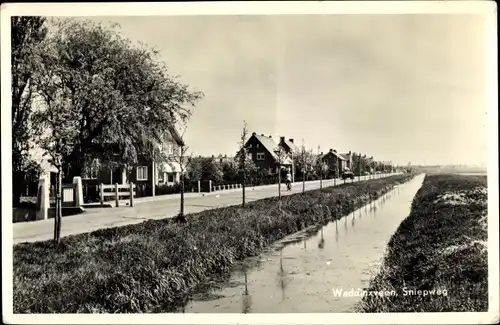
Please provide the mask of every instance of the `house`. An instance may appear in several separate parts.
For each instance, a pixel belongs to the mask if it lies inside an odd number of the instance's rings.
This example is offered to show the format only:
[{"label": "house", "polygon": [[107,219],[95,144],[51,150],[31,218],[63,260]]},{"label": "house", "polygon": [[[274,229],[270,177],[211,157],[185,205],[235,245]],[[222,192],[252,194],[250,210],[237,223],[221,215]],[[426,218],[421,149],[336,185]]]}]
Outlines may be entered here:
[{"label": "house", "polygon": [[163,134],[164,142],[155,144],[166,156],[166,161],[159,163],[150,160],[143,156],[138,158],[138,163],[134,166],[130,168],[119,167],[106,169],[99,168],[96,160],[93,165],[87,166],[84,170],[83,180],[94,180],[106,184],[126,184],[132,182],[140,186],[152,187],[151,193],[154,197],[154,187],[157,185],[172,185],[180,181],[181,170],[185,171],[185,163],[183,170],[181,167],[179,160],[181,148],[185,144],[174,127],[171,127]]},{"label": "house", "polygon": [[374,172],[375,162],[373,156],[372,156],[368,158],[365,157],[363,161],[363,167],[364,171],[366,171],[372,173]]},{"label": "house", "polygon": [[220,154],[217,156],[212,155],[212,158],[217,165],[222,166],[225,164],[230,164],[228,165],[234,166],[235,164],[235,157]]},{"label": "house", "polygon": [[279,157],[277,153],[278,148],[282,148],[286,155],[281,162],[282,167],[292,168],[292,160],[290,155],[284,147],[280,146],[280,143],[275,141],[270,135],[266,136],[263,134],[259,135],[253,132],[251,137],[247,141],[245,145],[248,157],[254,162],[257,168],[268,171],[271,174],[276,174],[279,170]]},{"label": "house", "polygon": [[342,154],[338,153],[336,149],[330,149],[328,153],[322,155],[321,158],[322,162],[328,166],[329,170],[335,173],[339,172],[339,173],[347,168],[352,169],[352,154],[350,150],[348,154]]},{"label": "house", "polygon": [[352,170],[353,166],[353,155],[351,151],[347,152],[349,153],[342,153],[338,154],[345,163],[341,166],[342,170],[347,169],[348,169]]},{"label": "house", "polygon": [[281,136],[280,139],[279,145],[290,155],[292,162],[291,168],[291,172],[292,182],[294,182],[295,178],[296,171],[295,170],[294,156],[298,153],[300,149],[295,145],[294,140],[293,138],[289,138],[287,141],[284,136]]}]

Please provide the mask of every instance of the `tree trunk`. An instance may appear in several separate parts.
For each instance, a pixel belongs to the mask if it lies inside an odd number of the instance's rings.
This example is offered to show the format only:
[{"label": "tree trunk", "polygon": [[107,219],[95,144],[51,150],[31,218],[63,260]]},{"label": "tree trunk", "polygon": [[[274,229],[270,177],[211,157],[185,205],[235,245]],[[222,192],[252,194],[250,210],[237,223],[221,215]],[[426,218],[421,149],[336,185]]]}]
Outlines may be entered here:
[{"label": "tree trunk", "polygon": [[302,173],[303,179],[303,189],[302,193],[305,193],[305,181],[307,174],[308,173],[304,172]]},{"label": "tree trunk", "polygon": [[278,190],[279,198],[281,201],[281,166],[282,165],[278,164],[278,186],[279,184]]},{"label": "tree trunk", "polygon": [[244,209],[245,205],[245,193],[246,179],[246,175],[245,166],[243,166],[243,174],[242,191],[242,206]]},{"label": "tree trunk", "polygon": [[61,168],[58,168],[57,176],[56,189],[56,206],[55,210],[54,237],[54,243],[56,246],[59,245],[60,241],[61,228],[62,214],[62,181]]},{"label": "tree trunk", "polygon": [[181,189],[180,210],[180,216],[183,217],[184,215],[184,192],[185,188],[184,179],[184,174],[182,171],[180,176],[181,180]]},{"label": "tree trunk", "polygon": [[323,169],[321,169],[320,172],[320,190],[322,190],[323,175]]}]

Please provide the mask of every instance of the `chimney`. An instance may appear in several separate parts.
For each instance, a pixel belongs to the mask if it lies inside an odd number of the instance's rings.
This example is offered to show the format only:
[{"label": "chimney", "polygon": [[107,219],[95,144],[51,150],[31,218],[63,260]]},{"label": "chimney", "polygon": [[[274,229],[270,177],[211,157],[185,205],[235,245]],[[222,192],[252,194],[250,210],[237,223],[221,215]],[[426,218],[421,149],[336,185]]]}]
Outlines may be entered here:
[{"label": "chimney", "polygon": [[320,155],[323,155],[323,152],[320,152]]},{"label": "chimney", "polygon": [[285,138],[286,137],[282,136],[280,138],[280,143],[284,143],[285,142]]},{"label": "chimney", "polygon": [[214,155],[212,155],[212,159],[214,159]]},{"label": "chimney", "polygon": [[335,153],[337,153],[337,150],[335,149],[332,151]]},{"label": "chimney", "polygon": [[256,132],[254,132],[253,131],[252,136],[256,136]]},{"label": "chimney", "polygon": [[335,152],[337,152],[335,150],[331,149],[329,149],[329,151],[330,153]]},{"label": "chimney", "polygon": [[224,158],[227,158],[227,155],[225,153]]},{"label": "chimney", "polygon": [[264,136],[264,134],[261,134],[261,136]]},{"label": "chimney", "polygon": [[269,134],[269,138],[272,138],[271,134],[270,136]]},{"label": "chimney", "polygon": [[348,154],[351,155],[351,151],[350,150]]},{"label": "chimney", "polygon": [[292,138],[291,138],[288,140],[292,143],[294,143],[294,139]]}]

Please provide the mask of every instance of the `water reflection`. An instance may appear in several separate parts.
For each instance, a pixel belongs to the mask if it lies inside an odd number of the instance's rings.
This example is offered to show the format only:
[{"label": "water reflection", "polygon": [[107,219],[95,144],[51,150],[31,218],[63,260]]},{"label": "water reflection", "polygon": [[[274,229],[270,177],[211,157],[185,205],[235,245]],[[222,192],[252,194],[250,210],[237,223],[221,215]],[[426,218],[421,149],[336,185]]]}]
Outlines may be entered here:
[{"label": "water reflection", "polygon": [[252,298],[253,297],[249,294],[248,285],[248,273],[247,266],[245,266],[244,269],[244,289],[242,303],[242,313],[247,313],[251,312]]},{"label": "water reflection", "polygon": [[338,250],[339,234],[338,225],[338,221],[336,218],[335,222],[336,234],[335,233],[336,245],[336,246]]},{"label": "water reflection", "polygon": [[[423,177],[420,179],[384,195],[378,200],[352,211],[349,215],[344,217],[344,237],[340,238],[340,220],[337,219],[320,228],[307,238],[295,238],[304,243],[288,241],[274,255],[270,253],[263,256],[263,260],[268,260],[257,267],[245,269],[243,274],[236,274],[234,281],[242,284],[238,287],[230,286],[220,291],[221,298],[215,300],[190,302],[186,312],[276,313],[303,312],[342,312],[349,311],[359,298],[336,297],[332,295],[332,288],[347,290],[363,288],[370,277],[371,272],[378,264],[385,251],[385,246],[391,235],[410,211],[411,200],[421,184]],[[326,246],[325,239],[335,235],[335,245]],[[305,249],[311,245],[318,246],[318,249]],[[349,227],[354,228],[347,238]],[[242,301],[233,298],[242,296]],[[374,216],[368,218],[367,213]],[[389,202],[394,196],[398,197]],[[276,290],[282,291],[279,295]],[[283,265],[289,260],[289,264]]]},{"label": "water reflection", "polygon": [[324,249],[324,244],[325,244],[323,232],[323,227],[321,227],[320,233],[321,231],[321,236],[320,240],[318,244],[318,248],[323,249]]}]

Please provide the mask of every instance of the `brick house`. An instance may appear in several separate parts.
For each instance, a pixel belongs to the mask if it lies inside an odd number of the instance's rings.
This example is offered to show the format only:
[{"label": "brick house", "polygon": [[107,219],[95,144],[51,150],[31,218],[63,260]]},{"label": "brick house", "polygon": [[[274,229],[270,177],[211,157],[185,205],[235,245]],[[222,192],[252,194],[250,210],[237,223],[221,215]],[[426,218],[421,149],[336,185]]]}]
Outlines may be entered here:
[{"label": "brick house", "polygon": [[337,169],[339,173],[346,169],[352,169],[352,155],[351,151],[345,154],[338,153],[336,149],[330,149],[326,154],[322,154],[321,157],[322,162],[326,164],[331,172],[336,173]]},{"label": "brick house", "polygon": [[121,167],[107,169],[95,168],[90,166],[84,170],[83,180],[93,180],[99,183],[110,184],[118,183],[119,184],[126,184],[132,182],[140,186],[147,186],[152,188],[151,194],[154,196],[154,187],[157,185],[172,185],[180,182],[181,167],[179,163],[180,150],[184,143],[175,128],[171,127],[164,134],[164,142],[155,144],[167,157],[166,161],[161,163],[156,163],[145,157],[139,156],[138,163],[134,166],[128,169]]},{"label": "brick house", "polygon": [[[264,134],[258,135],[254,132],[253,132],[251,137],[247,141],[245,145],[249,157],[255,164],[257,168],[268,171],[270,175],[278,173],[278,158],[275,151],[280,145],[280,143],[275,141],[271,136],[265,136]],[[282,167],[292,168],[292,160],[290,156],[287,156],[282,163]],[[282,147],[287,153],[288,152],[286,148]]]}]

